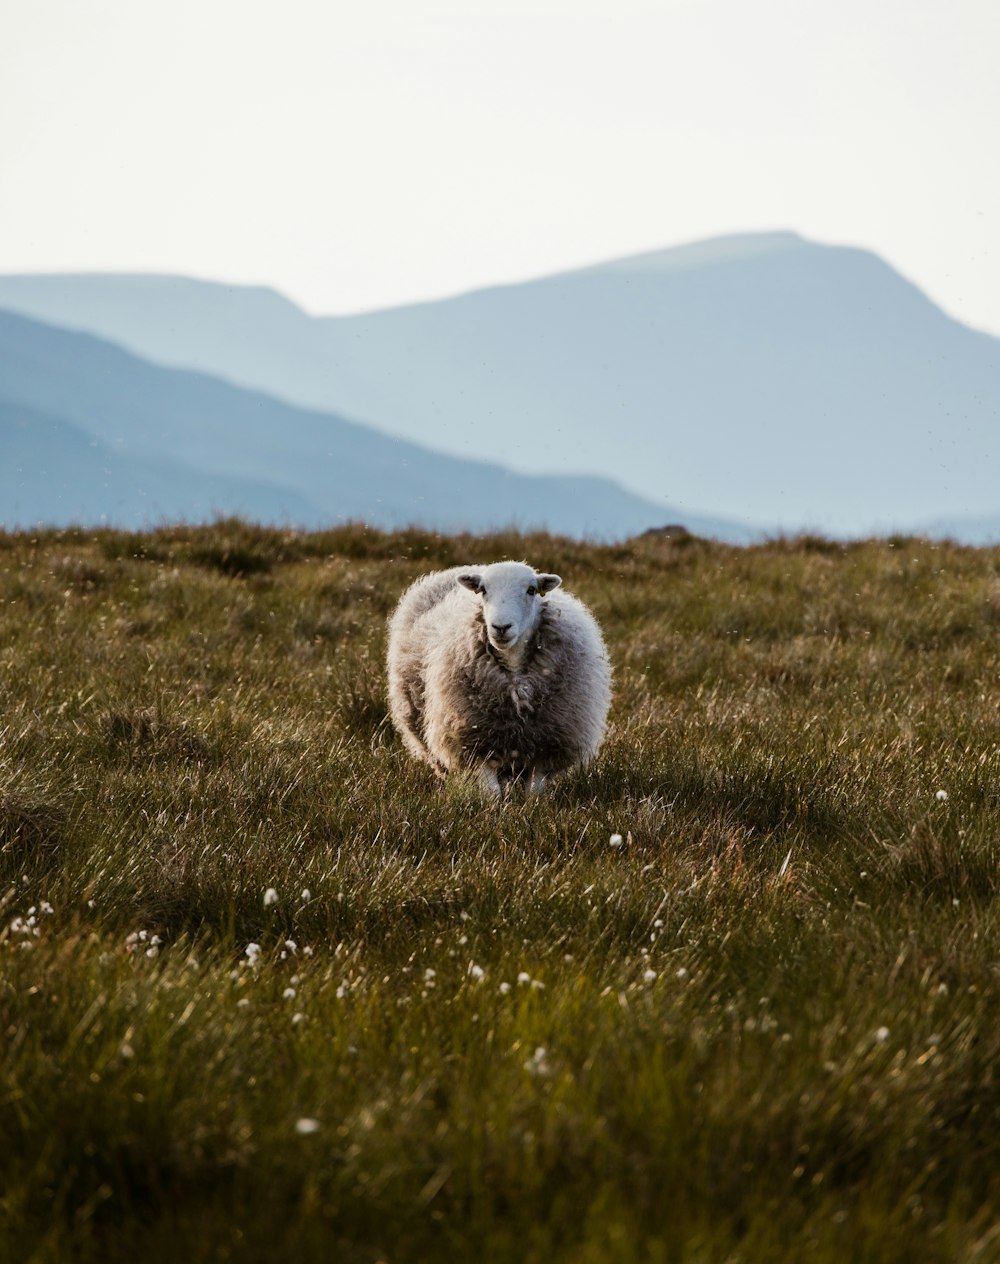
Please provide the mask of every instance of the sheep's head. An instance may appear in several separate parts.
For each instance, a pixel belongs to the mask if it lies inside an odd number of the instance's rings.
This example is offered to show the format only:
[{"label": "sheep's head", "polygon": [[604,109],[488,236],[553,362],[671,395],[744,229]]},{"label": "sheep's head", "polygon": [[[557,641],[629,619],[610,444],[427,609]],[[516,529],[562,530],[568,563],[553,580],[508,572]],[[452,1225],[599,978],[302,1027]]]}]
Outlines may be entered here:
[{"label": "sheep's head", "polygon": [[541,617],[542,598],[561,584],[559,575],[537,573],[524,563],[502,562],[458,575],[458,583],[479,596],[488,639],[494,648],[505,656],[516,654],[526,645],[537,629]]}]

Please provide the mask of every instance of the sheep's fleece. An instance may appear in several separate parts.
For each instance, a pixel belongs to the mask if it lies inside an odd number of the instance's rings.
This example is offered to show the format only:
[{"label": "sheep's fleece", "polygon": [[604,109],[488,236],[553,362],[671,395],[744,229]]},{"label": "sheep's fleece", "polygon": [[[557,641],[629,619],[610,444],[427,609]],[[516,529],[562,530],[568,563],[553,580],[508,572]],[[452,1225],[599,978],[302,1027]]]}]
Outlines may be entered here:
[{"label": "sheep's fleece", "polygon": [[390,622],[388,652],[389,703],[393,722],[411,754],[431,764],[439,774],[464,770],[475,773],[484,787],[497,794],[503,781],[526,779],[531,789],[539,789],[547,775],[590,761],[602,743],[610,700],[611,668],[598,623],[583,603],[559,588],[559,576],[539,574],[523,563],[503,562],[485,566],[463,566],[423,576],[404,593]]}]

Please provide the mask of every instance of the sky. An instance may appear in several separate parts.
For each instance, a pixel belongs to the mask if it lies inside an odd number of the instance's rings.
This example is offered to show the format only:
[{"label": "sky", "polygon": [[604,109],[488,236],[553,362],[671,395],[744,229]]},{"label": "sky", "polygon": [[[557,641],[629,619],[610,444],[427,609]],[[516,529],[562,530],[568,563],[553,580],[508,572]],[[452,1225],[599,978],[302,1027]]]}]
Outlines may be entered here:
[{"label": "sky", "polygon": [[154,271],[273,286],[314,313],[345,313],[433,298],[722,234],[790,228],[813,240],[871,248],[965,323],[1000,335],[1000,163],[996,158],[1000,103],[1000,2],[987,0],[333,0],[8,0],[0,8],[0,272]]}]

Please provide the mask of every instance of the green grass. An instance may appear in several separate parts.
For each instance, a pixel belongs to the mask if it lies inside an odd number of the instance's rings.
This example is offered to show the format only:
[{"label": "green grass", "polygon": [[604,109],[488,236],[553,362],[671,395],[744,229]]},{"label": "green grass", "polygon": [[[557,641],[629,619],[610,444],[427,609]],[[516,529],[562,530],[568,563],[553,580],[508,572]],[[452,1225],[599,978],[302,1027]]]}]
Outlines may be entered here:
[{"label": "green grass", "polygon": [[[1000,1259],[1000,553],[906,539],[843,546],[810,537],[741,550],[681,538],[596,547],[542,536],[469,539],[347,528],[307,536],[224,522],[203,528],[0,536],[0,1258],[23,1261],[584,1261],[974,1261]],[[611,731],[598,763],[535,799],[489,804],[408,760],[385,718],[383,662],[386,618],[406,584],[429,568],[507,555],[559,572],[601,619],[617,672]]]}]

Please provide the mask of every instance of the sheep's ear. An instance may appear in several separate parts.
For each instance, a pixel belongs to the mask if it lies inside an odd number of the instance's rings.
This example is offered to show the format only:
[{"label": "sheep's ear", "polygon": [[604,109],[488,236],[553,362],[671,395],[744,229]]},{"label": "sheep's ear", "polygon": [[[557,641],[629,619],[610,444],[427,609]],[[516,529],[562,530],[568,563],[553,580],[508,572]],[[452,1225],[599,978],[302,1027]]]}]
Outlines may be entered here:
[{"label": "sheep's ear", "polygon": [[536,576],[536,584],[538,589],[541,594],[545,594],[553,590],[561,585],[562,581],[560,576],[553,574],[540,574]]},{"label": "sheep's ear", "polygon": [[480,591],[482,584],[480,575],[473,573],[462,574],[457,577],[458,583],[476,593]]}]

